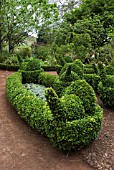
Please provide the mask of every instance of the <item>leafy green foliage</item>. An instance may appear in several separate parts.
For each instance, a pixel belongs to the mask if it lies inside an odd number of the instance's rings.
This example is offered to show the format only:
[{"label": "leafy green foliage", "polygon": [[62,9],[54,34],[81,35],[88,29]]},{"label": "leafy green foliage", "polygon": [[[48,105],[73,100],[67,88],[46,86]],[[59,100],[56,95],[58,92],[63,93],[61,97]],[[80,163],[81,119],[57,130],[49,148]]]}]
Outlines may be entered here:
[{"label": "leafy green foliage", "polygon": [[[83,64],[79,59],[76,59],[76,60],[75,59],[73,63],[66,63],[64,66],[61,70],[59,74],[62,75],[64,72],[67,71],[68,67],[71,67],[71,71],[76,72],[74,73],[75,75],[77,74],[81,80],[83,78],[83,71],[84,71]],[[76,74],[75,73],[76,73]],[[76,77],[76,76],[75,77]]]},{"label": "leafy green foliage", "polygon": [[17,56],[11,56],[13,57],[8,57],[4,62],[4,64],[9,65],[15,65],[13,66],[18,65],[20,64]]},{"label": "leafy green foliage", "polygon": [[39,83],[47,87],[51,87],[55,90],[58,95],[61,95],[61,93],[64,87],[62,80],[61,82],[58,76],[49,74],[44,72],[42,72],[41,74],[40,72],[39,79]]},{"label": "leafy green foliage", "polygon": [[108,65],[104,68],[107,75],[114,75],[114,66],[110,65]]},{"label": "leafy green foliage", "polygon": [[43,70],[29,71],[23,71],[22,69],[21,73],[22,71],[23,83],[39,83],[39,76],[42,71]]},{"label": "leafy green foliage", "polygon": [[[37,2],[34,0],[30,0],[24,1],[26,0],[21,0],[17,2],[16,0],[11,1],[5,0],[6,1],[2,1],[0,5],[0,14],[2,18],[3,22],[1,23],[0,32],[1,30],[0,39],[0,51],[2,50],[3,42],[6,40],[9,46],[9,52],[12,52],[16,46],[20,43],[23,43],[24,39],[27,37],[29,32],[33,32],[33,30],[37,30],[40,26],[42,20],[42,25],[44,20],[45,22],[45,24],[48,25],[57,20],[58,16],[58,11],[56,5],[57,4],[51,4],[46,0],[37,0]],[[26,29],[26,33],[25,31]]]},{"label": "leafy green foliage", "polygon": [[87,113],[91,115],[92,114],[95,112],[96,98],[93,88],[84,80],[78,80],[76,81],[71,83],[71,85],[66,88],[63,93],[63,95],[68,94],[74,94],[78,96],[80,96],[78,97],[82,100],[85,111]]},{"label": "leafy green foliage", "polygon": [[[105,105],[111,108],[114,108],[114,84],[110,83],[112,84],[112,88],[109,83],[107,88],[107,86],[104,86],[104,83],[103,85],[101,81],[98,86],[98,90],[100,94],[100,97],[104,104]],[[113,78],[114,80],[114,77]]]},{"label": "leafy green foliage", "polygon": [[7,97],[10,102],[15,108],[20,116],[28,122],[32,128],[34,128],[47,136],[53,144],[55,146],[61,150],[67,152],[69,152],[74,149],[78,149],[82,148],[87,145],[96,138],[98,134],[101,127],[102,117],[102,111],[100,107],[96,104],[95,108],[94,113],[90,116],[84,112],[83,102],[81,98],[73,94],[62,96],[62,98],[59,98],[58,96],[52,88],[48,88],[46,91],[46,96],[47,102],[42,100],[38,98],[32,93],[25,88],[22,84],[22,76],[21,72],[17,72],[8,77],[6,85]]},{"label": "leafy green foliage", "polygon": [[83,117],[87,116],[85,113],[85,112],[82,101],[81,101],[79,97],[73,94],[69,94],[71,95],[66,95],[61,97],[61,99],[60,99],[63,104],[64,108],[65,106],[66,112],[66,118],[68,121],[80,119],[85,118]]},{"label": "leafy green foliage", "polygon": [[114,75],[106,75],[106,68],[105,70],[102,63],[99,63],[100,72],[101,80],[101,81],[98,86],[98,90],[100,94],[100,97],[104,104],[109,107],[113,108],[114,106]]},{"label": "leafy green foliage", "polygon": [[95,74],[84,74],[84,78],[87,82],[88,83],[92,86],[96,93],[97,91],[98,93],[98,85],[101,80],[100,76]]},{"label": "leafy green foliage", "polygon": [[30,71],[41,70],[41,66],[39,60],[38,59],[34,59],[30,61],[29,61],[26,68],[26,71]]},{"label": "leafy green foliage", "polygon": [[71,70],[71,65],[69,65],[64,73],[60,75],[60,79],[65,85],[66,83],[66,86],[70,84],[72,81],[79,80],[80,79],[77,73],[76,73],[72,71]]}]

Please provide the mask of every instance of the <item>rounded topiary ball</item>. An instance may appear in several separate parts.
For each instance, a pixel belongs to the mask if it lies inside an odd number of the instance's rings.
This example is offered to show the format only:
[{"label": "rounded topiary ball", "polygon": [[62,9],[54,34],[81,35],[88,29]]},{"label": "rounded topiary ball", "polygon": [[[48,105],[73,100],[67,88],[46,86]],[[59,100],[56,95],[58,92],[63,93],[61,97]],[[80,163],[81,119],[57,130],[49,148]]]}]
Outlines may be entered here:
[{"label": "rounded topiary ball", "polygon": [[67,114],[66,115],[66,119],[68,120],[72,120],[81,119],[85,117],[85,112],[84,108],[83,103],[79,97],[73,94],[67,95],[67,94],[61,97],[63,98],[60,99],[65,109]]},{"label": "rounded topiary ball", "polygon": [[77,80],[74,82],[72,82],[70,86],[66,87],[67,88],[63,91],[63,95],[68,94],[75,94],[76,96],[80,96],[78,97],[82,100],[84,108],[85,108],[85,112],[89,114],[87,115],[91,115],[94,114],[95,110],[95,106],[97,101],[94,90],[93,89],[85,80]]}]

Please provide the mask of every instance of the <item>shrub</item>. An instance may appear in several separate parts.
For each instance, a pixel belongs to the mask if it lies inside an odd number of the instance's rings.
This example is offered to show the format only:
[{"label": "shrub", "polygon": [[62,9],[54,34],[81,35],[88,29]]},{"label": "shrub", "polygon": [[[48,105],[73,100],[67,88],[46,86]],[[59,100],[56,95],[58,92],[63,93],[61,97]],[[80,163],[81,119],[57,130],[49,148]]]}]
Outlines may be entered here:
[{"label": "shrub", "polygon": [[67,63],[69,63],[73,62],[73,61],[72,57],[68,56],[65,56],[64,58]]},{"label": "shrub", "polygon": [[62,96],[60,100],[66,110],[66,114],[67,113],[65,117],[67,118],[65,119],[69,121],[74,120],[81,119],[85,117],[86,115],[83,104],[80,98],[77,96],[73,94],[68,95]]},{"label": "shrub", "polygon": [[32,128],[35,128],[42,133],[46,133],[45,132],[44,120],[49,118],[53,119],[51,112],[46,104],[46,102],[38,98],[33,94],[26,89],[22,84],[22,74],[18,72],[13,74],[7,79],[6,87],[7,95],[7,97],[11,104],[15,107],[18,112],[19,115],[29,123]]},{"label": "shrub", "polygon": [[28,57],[31,57],[32,56],[32,52],[30,47],[26,46],[21,46],[23,47],[19,47],[19,48],[15,50],[15,54],[18,55],[20,61],[24,61],[22,60]]},{"label": "shrub", "polygon": [[102,82],[100,82],[98,86],[99,94],[100,92],[100,97],[104,104],[105,105],[111,108],[114,108],[114,84],[113,87],[107,87],[102,84]]},{"label": "shrub", "polygon": [[30,61],[29,61],[26,68],[26,71],[31,71],[40,70],[41,68],[40,61],[38,59],[34,59]]},{"label": "shrub", "polygon": [[8,70],[12,70],[13,72],[13,70],[17,71],[20,67],[19,65],[9,65],[1,63],[0,64],[0,68],[3,69]]},{"label": "shrub", "polygon": [[107,75],[114,75],[114,66],[110,65],[108,65],[105,67],[105,71]]},{"label": "shrub", "polygon": [[83,70],[84,68],[84,66],[81,60],[79,59],[75,59],[73,63],[75,65],[79,67]]},{"label": "shrub", "polygon": [[114,68],[114,58],[113,58],[110,63],[110,66],[111,64]]},{"label": "shrub", "polygon": [[106,72],[104,68],[102,63],[99,64],[100,71],[101,81],[98,86],[98,90],[100,94],[100,97],[104,104],[109,107],[114,108],[114,75],[106,75]]},{"label": "shrub", "polygon": [[[84,80],[80,80],[76,81],[77,83],[77,87],[74,91],[81,94],[81,95],[77,97],[76,95],[74,98],[74,94],[66,95],[61,98],[59,98],[55,91],[51,88],[46,89],[46,94],[47,102],[42,100],[38,98],[24,87],[22,84],[22,74],[21,72],[17,72],[8,77],[6,84],[6,89],[7,97],[8,99],[15,108],[20,116],[28,122],[32,128],[34,128],[47,136],[53,144],[55,146],[61,150],[67,152],[69,152],[74,149],[78,149],[82,148],[87,145],[97,137],[99,132],[101,128],[102,116],[102,110],[96,103],[95,106],[94,113],[84,113],[85,103],[88,103],[89,97],[87,98],[86,99],[84,91],[82,88],[83,84],[86,86],[85,90],[87,91],[87,89],[91,88],[88,84],[88,88],[86,85],[87,84]],[[90,91],[88,90],[91,94],[90,101],[89,103],[91,103],[91,107],[93,106],[92,104],[94,100],[94,96],[91,90]],[[85,98],[85,102],[84,104],[83,97]],[[72,110],[75,110],[75,113],[72,112]],[[80,84],[82,85],[80,90]],[[74,88],[71,85],[72,89]],[[82,93],[79,91],[83,91]],[[77,99],[80,98],[79,100]]]},{"label": "shrub", "polygon": [[39,76],[42,71],[43,70],[37,70],[35,71],[21,71],[22,73],[22,78],[23,76],[22,82],[25,83],[39,83]]},{"label": "shrub", "polygon": [[77,59],[73,62],[72,67],[72,71],[73,71],[78,74],[79,78],[82,79],[83,79],[84,70],[83,63],[82,64],[81,60]]},{"label": "shrub", "polygon": [[[51,110],[54,116],[54,120],[51,124],[49,129],[46,129],[46,133],[52,143],[61,150],[69,152],[73,149],[79,149],[87,145],[93,140],[96,138],[101,127],[102,116],[102,112],[101,108],[97,105],[95,107],[95,111],[92,117],[90,116],[85,115],[84,109],[82,105],[82,103],[78,96],[76,96],[73,94],[63,96],[60,100],[57,95],[53,90],[52,88],[48,88],[46,92],[46,97]],[[76,112],[72,112],[72,109],[76,110],[74,111]],[[69,99],[73,100],[71,101],[71,103]],[[83,117],[82,119],[80,118]],[[77,106],[76,104],[77,102]]]},{"label": "shrub", "polygon": [[59,77],[55,75],[50,74],[43,72],[41,74],[40,72],[39,79],[39,83],[47,87],[53,87],[53,88],[60,97],[62,91],[64,87],[63,82],[59,80]]},{"label": "shrub", "polygon": [[83,105],[86,113],[90,114],[90,115],[94,113],[95,112],[96,98],[93,88],[84,80],[78,80],[76,81],[71,83],[71,85],[66,88],[63,92],[63,96],[65,94],[74,94],[78,96],[79,96],[79,98],[83,101]]},{"label": "shrub", "polygon": [[84,65],[84,74],[94,74],[95,72],[92,64],[87,64],[89,65]]},{"label": "shrub", "polygon": [[67,69],[70,65],[71,67],[71,71],[75,72],[79,77],[81,80],[83,77],[83,63],[78,59],[77,59],[72,63],[66,63],[62,69],[61,68],[60,75],[64,73]]},{"label": "shrub", "polygon": [[20,70],[26,71],[28,62],[22,62],[20,66]]},{"label": "shrub", "polygon": [[46,60],[47,56],[50,55],[50,47],[48,46],[41,46],[39,47],[34,49],[34,53],[35,55],[38,59],[42,59],[43,61]]},{"label": "shrub", "polygon": [[72,71],[71,70],[71,65],[69,65],[64,73],[60,75],[60,80],[63,81],[63,84],[64,82],[65,86],[69,85],[72,81],[79,80],[80,79],[77,73],[76,73]]},{"label": "shrub", "polygon": [[64,66],[64,68],[63,66],[59,74],[59,75],[63,74],[67,69],[68,67],[72,65],[72,63],[66,63]]},{"label": "shrub", "polygon": [[4,62],[4,64],[9,65],[19,65],[19,61],[17,56],[10,56],[12,57],[8,57]]},{"label": "shrub", "polygon": [[99,75],[93,74],[84,74],[84,78],[87,82],[88,83],[92,86],[96,93],[97,91],[98,93],[98,85],[101,79]]}]

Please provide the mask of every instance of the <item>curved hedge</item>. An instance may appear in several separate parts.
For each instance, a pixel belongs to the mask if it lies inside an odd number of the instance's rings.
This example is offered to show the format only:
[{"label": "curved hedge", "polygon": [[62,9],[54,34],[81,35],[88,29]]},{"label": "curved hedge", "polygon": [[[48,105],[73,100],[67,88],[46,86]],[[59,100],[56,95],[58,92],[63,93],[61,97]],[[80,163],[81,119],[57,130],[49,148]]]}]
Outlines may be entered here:
[{"label": "curved hedge", "polygon": [[98,86],[98,90],[100,94],[100,97],[104,104],[109,107],[112,108],[114,108],[114,75],[110,76],[112,75],[106,75],[105,79],[102,79],[104,80],[100,82]]},{"label": "curved hedge", "polygon": [[98,85],[101,80],[100,76],[96,74],[84,74],[84,79],[92,86],[96,93],[98,92]]},{"label": "curved hedge", "polygon": [[[93,101],[94,106],[94,110],[95,111],[90,114],[84,111],[85,106],[83,107],[84,102],[80,96],[74,97],[74,94],[66,95],[61,98],[59,98],[55,91],[51,88],[51,87],[46,90],[46,95],[47,101],[44,101],[38,98],[24,87],[22,83],[22,74],[21,72],[17,72],[8,77],[7,81],[6,86],[7,97],[10,102],[15,108],[20,116],[26,120],[30,125],[32,127],[36,129],[47,136],[53,144],[53,145],[57,147],[61,150],[64,151],[69,152],[73,149],[78,149],[82,148],[87,145],[97,137],[99,132],[101,128],[102,118],[102,109],[97,105],[95,97],[93,93],[91,94],[92,98],[91,101]],[[75,107],[76,105],[76,110],[74,113],[70,110],[75,109],[74,105]],[[74,103],[67,102],[68,99],[72,100]],[[83,83],[78,80],[78,85]],[[85,94],[83,89],[82,97],[84,92],[84,94]],[[76,112],[79,113],[77,116]],[[70,104],[72,108],[69,107]],[[40,73],[40,75],[42,74],[44,73]],[[41,77],[40,77],[40,81],[41,81]],[[81,115],[79,114],[84,113]],[[77,99],[80,98],[79,100]]]}]

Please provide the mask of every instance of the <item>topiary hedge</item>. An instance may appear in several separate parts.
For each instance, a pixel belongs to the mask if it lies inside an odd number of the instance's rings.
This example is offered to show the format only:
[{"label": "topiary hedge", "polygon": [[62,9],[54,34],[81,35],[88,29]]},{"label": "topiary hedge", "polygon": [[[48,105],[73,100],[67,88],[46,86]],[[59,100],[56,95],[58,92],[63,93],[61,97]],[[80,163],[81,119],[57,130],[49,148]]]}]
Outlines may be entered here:
[{"label": "topiary hedge", "polygon": [[68,67],[71,66],[71,71],[75,72],[79,77],[81,79],[83,79],[84,67],[82,62],[80,61],[82,60],[76,59],[76,61],[75,59],[73,63],[66,63],[62,69],[61,70],[59,74],[60,75],[62,75],[66,70],[67,72]]},{"label": "topiary hedge", "polygon": [[64,73],[59,76],[61,81],[63,82],[65,86],[71,85],[70,84],[71,82],[76,80],[80,79],[77,73],[76,73],[70,70],[72,70],[72,65],[69,65],[66,70],[67,71],[63,72]]},{"label": "topiary hedge", "polygon": [[106,75],[106,69],[105,71],[104,67],[102,63],[99,63],[99,67],[101,79],[101,81],[98,86],[98,90],[100,94],[100,97],[104,104],[109,107],[112,108],[114,108],[114,75]]},{"label": "topiary hedge", "polygon": [[87,64],[89,65],[84,65],[84,74],[94,74],[95,72],[94,68],[92,64]]},{"label": "topiary hedge", "polygon": [[[94,92],[92,88],[86,81],[78,80],[70,85],[71,86],[66,88],[64,96],[63,95],[60,99],[52,87],[46,89],[46,102],[38,98],[24,87],[22,83],[22,72],[17,72],[8,77],[6,84],[6,89],[7,97],[10,102],[15,108],[20,116],[28,122],[31,127],[37,130],[46,135],[53,144],[55,146],[61,150],[66,152],[70,152],[71,150],[78,149],[82,148],[87,145],[97,137],[99,132],[101,128],[102,118],[102,109],[98,106],[96,102],[96,98]],[[39,79],[43,81],[41,77],[45,76],[44,73],[40,73]]]},{"label": "topiary hedge", "polygon": [[114,76],[113,75],[111,76],[112,75],[107,75],[104,80],[100,82],[98,86],[98,90],[100,94],[100,97],[104,104],[107,106],[111,108],[114,108]]},{"label": "topiary hedge", "polygon": [[93,89],[85,80],[78,80],[76,81],[71,83],[71,85],[66,88],[63,92],[62,95],[69,94],[74,94],[80,97],[81,101],[82,100],[85,111],[87,113],[90,115],[94,113],[95,112],[95,108],[97,100]]},{"label": "topiary hedge", "polygon": [[98,85],[101,80],[100,76],[95,74],[84,74],[84,79],[92,86],[96,93],[98,92]]},{"label": "topiary hedge", "polygon": [[114,75],[114,66],[110,65],[107,65],[105,68],[106,74],[109,75]]},{"label": "topiary hedge", "polygon": [[0,69],[12,71],[17,71],[18,70],[20,66],[18,65],[10,65],[2,63],[0,63]]}]

